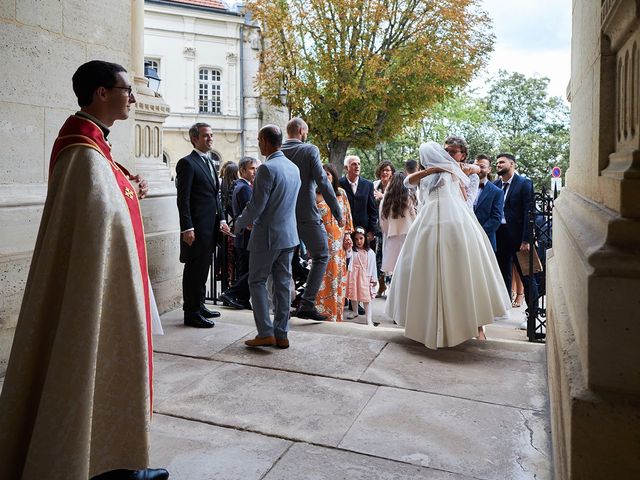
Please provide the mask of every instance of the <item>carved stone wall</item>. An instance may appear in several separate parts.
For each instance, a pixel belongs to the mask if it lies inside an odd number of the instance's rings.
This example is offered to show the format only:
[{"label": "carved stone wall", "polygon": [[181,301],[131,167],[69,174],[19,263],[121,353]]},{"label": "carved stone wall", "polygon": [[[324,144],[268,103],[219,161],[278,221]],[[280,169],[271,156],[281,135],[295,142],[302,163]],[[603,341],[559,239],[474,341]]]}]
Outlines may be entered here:
[{"label": "carved stone wall", "polygon": [[639,56],[640,36],[638,3],[634,0],[608,0],[597,2],[573,2],[571,105],[571,147],[567,186],[557,200],[554,215],[554,248],[548,257],[547,290],[549,304],[547,330],[548,364],[555,474],[556,479],[640,478],[640,347],[640,326],[638,310],[640,303],[640,193],[638,162],[640,151],[640,69]]}]

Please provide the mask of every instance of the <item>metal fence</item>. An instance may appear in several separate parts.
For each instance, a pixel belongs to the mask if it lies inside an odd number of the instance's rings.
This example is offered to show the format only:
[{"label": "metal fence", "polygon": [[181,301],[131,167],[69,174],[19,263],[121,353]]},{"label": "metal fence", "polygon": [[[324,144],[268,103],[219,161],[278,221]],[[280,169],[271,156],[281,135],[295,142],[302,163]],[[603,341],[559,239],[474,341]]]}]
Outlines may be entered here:
[{"label": "metal fence", "polygon": [[[543,270],[533,274],[534,280],[537,284],[538,297],[533,309],[530,305],[527,320],[527,335],[530,342],[544,342],[546,335],[546,304],[546,250],[552,247],[552,219],[554,200],[557,195],[557,190],[552,194],[543,188],[541,192],[534,193],[533,200],[530,205],[529,218],[529,231],[535,247],[530,249],[528,272],[534,272],[537,262],[536,253]],[[533,298],[533,282],[529,282],[529,298]]]}]

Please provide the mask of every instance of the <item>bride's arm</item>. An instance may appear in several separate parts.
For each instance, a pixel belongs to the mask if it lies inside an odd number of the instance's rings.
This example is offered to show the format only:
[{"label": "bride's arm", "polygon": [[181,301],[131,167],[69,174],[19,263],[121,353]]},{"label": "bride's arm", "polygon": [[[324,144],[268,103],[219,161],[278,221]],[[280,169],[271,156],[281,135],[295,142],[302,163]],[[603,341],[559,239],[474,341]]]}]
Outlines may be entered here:
[{"label": "bride's arm", "polygon": [[446,171],[442,169],[437,167],[430,167],[426,169],[418,171],[408,175],[404,180],[404,186],[408,188],[412,188],[419,185],[421,179],[429,175],[436,173],[441,173]]}]

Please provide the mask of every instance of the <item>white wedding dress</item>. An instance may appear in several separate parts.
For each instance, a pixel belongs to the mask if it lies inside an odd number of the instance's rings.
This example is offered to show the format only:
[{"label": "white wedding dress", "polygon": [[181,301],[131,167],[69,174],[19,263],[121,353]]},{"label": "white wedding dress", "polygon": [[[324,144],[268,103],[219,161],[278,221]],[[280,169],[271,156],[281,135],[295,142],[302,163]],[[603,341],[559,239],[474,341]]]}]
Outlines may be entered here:
[{"label": "white wedding dress", "polygon": [[441,173],[435,189],[433,180],[430,185],[427,177],[421,181],[420,190],[421,206],[418,214],[408,233],[400,254],[392,280],[385,312],[400,325],[405,327],[405,336],[419,342],[432,349],[454,346],[477,336],[477,327],[492,323],[493,319],[506,314],[511,304],[491,244],[471,209],[467,206],[461,192],[459,178],[450,173]]}]

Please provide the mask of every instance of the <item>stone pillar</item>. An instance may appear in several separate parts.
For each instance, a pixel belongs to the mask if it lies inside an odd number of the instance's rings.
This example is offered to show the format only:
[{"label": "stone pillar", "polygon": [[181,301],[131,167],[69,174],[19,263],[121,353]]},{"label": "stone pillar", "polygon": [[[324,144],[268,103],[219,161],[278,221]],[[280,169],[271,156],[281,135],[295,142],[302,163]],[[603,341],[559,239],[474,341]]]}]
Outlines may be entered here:
[{"label": "stone pillar", "polygon": [[176,190],[172,181],[169,166],[163,162],[163,123],[169,115],[169,106],[159,94],[148,88],[148,82],[144,75],[144,0],[132,0],[132,9],[131,30],[132,42],[131,46],[132,56],[131,62],[134,79],[136,102],[135,106],[134,151],[135,171],[148,180],[150,188],[148,196],[141,203],[147,246],[149,272],[159,310],[161,313],[179,305],[181,297],[181,271],[179,261],[179,224],[176,203]]},{"label": "stone pillar", "polygon": [[572,75],[569,93],[571,104],[571,153],[566,187],[556,202],[553,220],[553,250],[548,260],[547,291],[549,302],[547,331],[549,379],[555,473],[555,479],[640,478],[640,268],[640,17],[639,4],[634,0],[605,0],[598,2],[573,2]]}]

